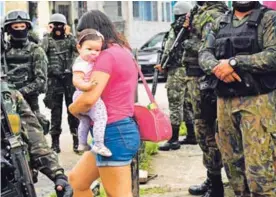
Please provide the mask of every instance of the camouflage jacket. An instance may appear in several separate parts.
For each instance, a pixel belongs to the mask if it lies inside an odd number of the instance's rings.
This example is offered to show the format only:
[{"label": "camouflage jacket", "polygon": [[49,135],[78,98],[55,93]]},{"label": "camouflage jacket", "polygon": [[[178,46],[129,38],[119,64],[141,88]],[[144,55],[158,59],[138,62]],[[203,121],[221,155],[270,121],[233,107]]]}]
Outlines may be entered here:
[{"label": "camouflage jacket", "polygon": [[[42,48],[33,42],[27,41],[22,48],[15,48],[10,44],[8,48],[5,52],[5,55],[9,80],[12,83],[16,83],[15,86],[23,95],[36,94],[44,92],[46,83],[47,69],[47,58],[45,53]],[[4,59],[1,57],[1,61]]]},{"label": "camouflage jacket", "polygon": [[48,58],[49,63],[48,66],[48,77],[56,77],[63,74],[67,71],[67,72],[72,70],[72,65],[74,60],[77,56],[76,42],[75,38],[71,35],[67,35],[64,39],[58,40],[54,40],[50,34],[45,34],[41,43],[41,46],[44,50]]},{"label": "camouflage jacket", "polygon": [[[259,46],[263,49],[261,52],[250,55],[237,55],[236,58],[238,63],[237,67],[245,71],[255,72],[270,71],[276,71],[276,10],[270,10],[265,13],[258,27],[258,40]],[[219,63],[214,54],[214,50],[209,47],[209,39],[214,36],[215,37],[219,30],[221,17],[215,22],[210,33],[203,44],[200,50],[199,62],[201,67],[206,73],[211,74],[212,69]],[[249,17],[249,14],[241,20],[234,16],[232,22],[233,26],[237,27],[247,21]]]},{"label": "camouflage jacket", "polygon": [[29,153],[30,159],[30,167],[38,170],[44,174],[54,182],[57,175],[64,174],[64,169],[59,165],[57,155],[50,149],[44,136],[42,128],[39,123],[36,117],[23,97],[19,91],[15,90],[8,86],[6,82],[1,81],[1,92],[4,104],[8,114],[18,114],[21,119],[21,125],[22,127],[21,132],[22,138],[28,146]]},{"label": "camouflage jacket", "polygon": [[40,41],[38,33],[33,30],[30,30],[28,33],[28,37],[29,41],[33,42],[37,44],[39,44],[39,39]]},{"label": "camouflage jacket", "polygon": [[[171,27],[166,38],[164,46],[164,50],[161,58],[161,62],[164,63],[169,54],[171,48],[176,39],[177,35],[177,33],[179,33],[184,22],[182,22],[186,20],[182,18],[179,18],[178,21],[175,22],[171,24]],[[178,46],[178,48],[174,54],[173,55],[172,61],[168,63],[167,67],[170,69],[175,68],[182,66],[182,62],[181,61],[184,49],[182,44],[181,42]],[[181,27],[176,27],[177,25],[179,26],[180,24],[178,23],[182,23]],[[187,36],[187,33],[186,35],[183,36]],[[182,39],[183,40],[186,38]]]},{"label": "camouflage jacket", "polygon": [[182,60],[185,66],[194,65],[198,65],[198,52],[203,40],[204,40],[206,36],[209,32],[212,26],[215,21],[215,19],[224,14],[228,9],[225,3],[223,2],[205,2],[202,7],[201,5],[198,9],[193,16],[193,20],[191,22],[191,29],[190,31],[189,38],[184,41],[184,47],[185,49]]}]

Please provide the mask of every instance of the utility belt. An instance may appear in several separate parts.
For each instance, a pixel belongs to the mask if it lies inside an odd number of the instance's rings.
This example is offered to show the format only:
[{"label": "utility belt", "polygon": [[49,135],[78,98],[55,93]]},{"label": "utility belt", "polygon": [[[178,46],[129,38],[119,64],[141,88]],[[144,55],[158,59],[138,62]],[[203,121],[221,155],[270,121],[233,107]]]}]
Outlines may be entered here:
[{"label": "utility belt", "polygon": [[192,65],[188,64],[186,67],[186,72],[187,76],[197,77],[201,77],[205,74],[201,68],[200,69],[199,65]]},{"label": "utility belt", "polygon": [[255,74],[240,72],[237,71],[237,74],[241,77],[242,81],[241,82],[223,83],[225,82],[219,80],[214,76],[209,79],[209,84],[215,85],[216,94],[220,97],[225,98],[237,97],[250,96],[254,96],[264,94],[271,92],[276,89],[276,72],[272,72],[264,74]]}]

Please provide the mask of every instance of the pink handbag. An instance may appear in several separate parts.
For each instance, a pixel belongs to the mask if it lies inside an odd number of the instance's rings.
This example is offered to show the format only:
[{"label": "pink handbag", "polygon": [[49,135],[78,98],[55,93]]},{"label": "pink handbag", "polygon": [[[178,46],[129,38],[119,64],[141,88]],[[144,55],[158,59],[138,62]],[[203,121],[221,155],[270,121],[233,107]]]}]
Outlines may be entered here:
[{"label": "pink handbag", "polygon": [[141,140],[145,141],[158,142],[171,139],[172,135],[172,129],[170,120],[168,116],[163,112],[159,109],[144,77],[139,66],[138,65],[135,60],[135,63],[138,70],[140,76],[143,82],[143,84],[145,88],[150,101],[150,103],[148,107],[142,106],[138,104],[135,104],[134,113],[134,117],[138,125],[139,130],[140,132]]}]

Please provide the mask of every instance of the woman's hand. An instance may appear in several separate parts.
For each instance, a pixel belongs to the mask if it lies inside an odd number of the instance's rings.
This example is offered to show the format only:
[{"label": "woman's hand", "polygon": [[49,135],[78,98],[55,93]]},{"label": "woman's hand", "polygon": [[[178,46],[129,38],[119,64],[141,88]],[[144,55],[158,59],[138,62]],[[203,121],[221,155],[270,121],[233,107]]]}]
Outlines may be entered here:
[{"label": "woman's hand", "polygon": [[76,117],[78,116],[78,114],[87,112],[88,110],[92,108],[95,103],[100,97],[107,84],[110,77],[110,75],[104,72],[98,71],[93,71],[91,77],[91,81],[97,82],[97,84],[93,86],[93,87],[91,90],[84,92],[70,105],[68,109],[69,109],[70,113]]},{"label": "woman's hand", "polygon": [[69,105],[68,109],[71,114],[75,117],[78,118],[78,113],[75,112],[74,109],[73,103]]}]

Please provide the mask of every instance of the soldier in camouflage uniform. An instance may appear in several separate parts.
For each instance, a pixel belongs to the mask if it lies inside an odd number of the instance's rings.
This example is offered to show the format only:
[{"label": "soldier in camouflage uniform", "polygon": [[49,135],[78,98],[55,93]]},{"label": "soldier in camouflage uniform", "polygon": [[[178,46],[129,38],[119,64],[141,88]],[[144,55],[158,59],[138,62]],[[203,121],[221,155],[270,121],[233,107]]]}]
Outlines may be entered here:
[{"label": "soldier in camouflage uniform", "polygon": [[[166,151],[171,150],[176,150],[180,148],[180,144],[178,140],[179,136],[179,128],[182,121],[184,119],[186,126],[188,130],[188,134],[187,138],[183,142],[183,144],[196,144],[195,136],[193,126],[193,114],[192,109],[191,102],[190,98],[186,96],[184,79],[185,75],[185,68],[182,64],[181,61],[183,53],[183,46],[179,43],[179,48],[173,56],[172,60],[168,64],[166,70],[168,72],[167,85],[166,84],[169,104],[170,114],[170,119],[172,124],[173,134],[171,139],[167,142],[159,147],[159,150]],[[168,34],[168,37],[165,43],[165,46],[163,54],[161,58],[161,63],[164,63],[173,44],[177,36],[181,29],[182,29],[186,14],[190,11],[192,7],[190,3],[186,2],[177,2],[174,7],[175,22],[171,24],[171,28]],[[162,66],[157,64],[156,68],[160,68]]]},{"label": "soldier in camouflage uniform", "polygon": [[39,123],[38,120],[25,100],[20,92],[12,88],[14,86],[7,83],[6,79],[6,75],[1,70],[1,89],[1,95],[2,101],[8,114],[19,114],[21,121],[21,133],[19,133],[24,141],[28,146],[29,154],[30,161],[29,162],[30,169],[32,169],[32,172],[36,172],[33,177],[33,181],[36,182],[37,170],[44,174],[51,180],[54,182],[57,194],[62,193],[64,197],[72,197],[72,189],[67,180],[67,177],[64,173],[64,169],[59,165],[57,155],[48,147],[47,142],[43,134],[42,128]]},{"label": "soldier in camouflage uniform", "polygon": [[224,192],[221,174],[222,162],[220,153],[216,143],[215,136],[216,110],[216,97],[214,92],[204,92],[200,90],[199,82],[202,77],[204,77],[204,73],[200,68],[198,62],[198,51],[200,47],[202,38],[204,39],[215,19],[225,13],[228,9],[224,2],[216,2],[198,1],[197,4],[192,11],[189,19],[185,22],[184,26],[190,26],[190,31],[189,38],[184,41],[184,49],[183,60],[186,70],[186,75],[185,80],[187,91],[192,100],[193,111],[195,118],[195,131],[197,140],[203,152],[203,161],[204,165],[207,169],[207,179],[200,185],[194,185],[189,188],[189,192],[193,195],[200,195],[204,194],[205,197],[224,197]]},{"label": "soldier in camouflage uniform", "polygon": [[222,154],[223,161],[228,178],[236,196],[267,197],[276,197],[276,170],[274,165],[276,146],[275,140],[276,134],[276,41],[276,11],[270,10],[264,7],[257,1],[237,1],[232,3],[234,11],[226,14],[218,19],[209,34],[200,52],[199,62],[203,70],[209,74],[215,74],[210,76],[209,84],[215,84],[215,88],[218,96],[218,145]]},{"label": "soldier in camouflage uniform", "polygon": [[[72,102],[72,96],[74,91],[74,87],[72,83],[72,69],[71,67],[77,51],[76,46],[76,42],[73,36],[67,33],[65,28],[66,28],[67,21],[64,15],[60,14],[53,14],[50,19],[49,26],[51,32],[50,32],[44,36],[41,46],[42,46],[47,55],[49,63],[48,68],[48,79],[47,90],[46,95],[44,100],[45,104],[51,111],[51,124],[50,133],[52,137],[52,149],[58,153],[60,152],[59,142],[59,138],[62,131],[61,127],[62,117],[63,99],[63,95],[64,95],[67,108]],[[73,136],[73,149],[77,154],[78,140],[77,133],[78,123],[78,119],[71,115],[71,114],[67,109],[68,117],[68,121],[71,133]]]},{"label": "soldier in camouflage uniform", "polygon": [[4,32],[7,32],[10,37],[9,44],[8,42],[6,47],[4,51],[1,55],[1,59],[2,65],[7,72],[9,83],[14,84],[17,90],[19,90],[24,97],[39,120],[40,124],[43,126],[44,134],[48,133],[49,129],[50,122],[40,112],[38,102],[38,98],[39,94],[44,92],[46,86],[47,62],[47,58],[43,49],[36,44],[28,40],[27,36],[29,31],[32,27],[29,16],[26,12],[18,10],[16,11],[11,11],[5,16],[4,23]]},{"label": "soldier in camouflage uniform", "polygon": [[38,33],[33,30],[30,30],[28,33],[28,37],[29,41],[33,42],[37,44],[39,44],[39,40],[40,42]]}]

